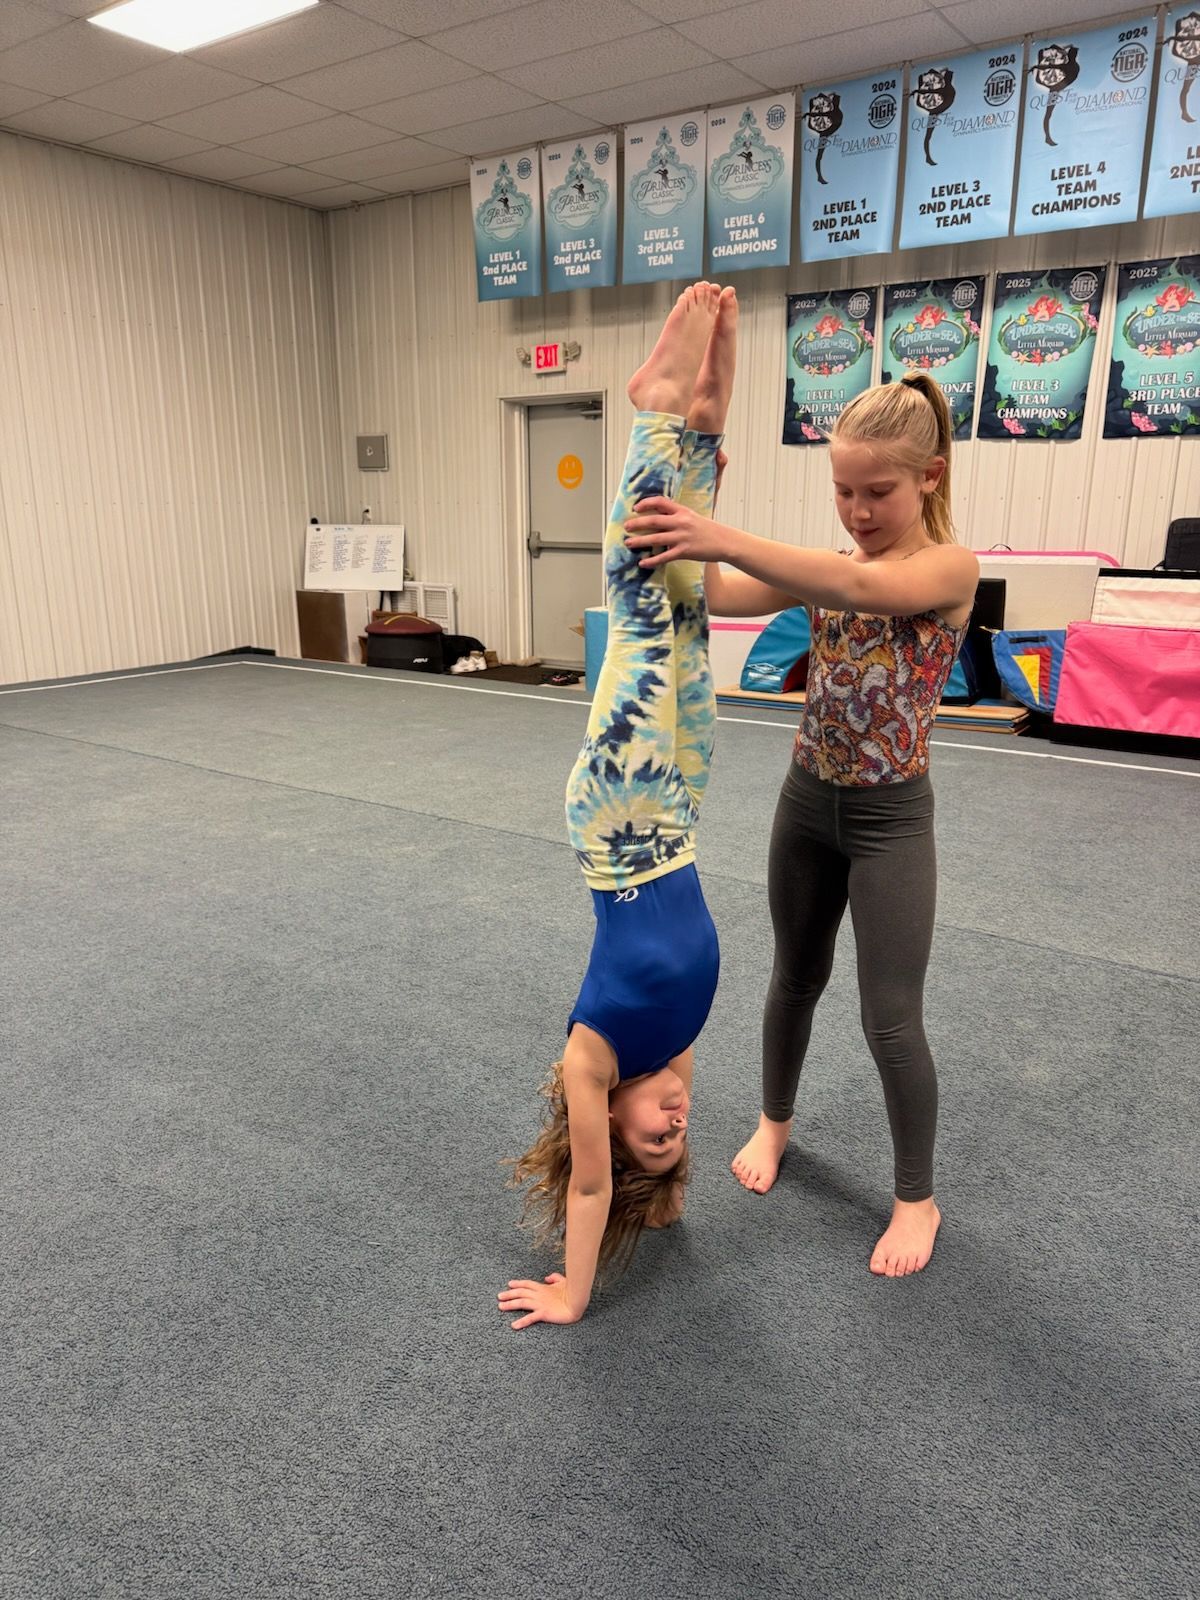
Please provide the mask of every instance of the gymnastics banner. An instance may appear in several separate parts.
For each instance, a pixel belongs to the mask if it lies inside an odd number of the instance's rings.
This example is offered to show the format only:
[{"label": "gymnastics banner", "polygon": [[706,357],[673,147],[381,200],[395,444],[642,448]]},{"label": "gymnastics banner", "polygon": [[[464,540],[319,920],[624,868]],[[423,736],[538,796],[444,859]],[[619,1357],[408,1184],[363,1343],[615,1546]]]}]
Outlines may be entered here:
[{"label": "gymnastics banner", "polygon": [[995,283],[990,340],[976,436],[983,439],[1077,440],[1080,436],[1096,343],[1097,315],[1104,293],[1106,266],[998,274]]},{"label": "gymnastics banner", "polygon": [[628,126],[625,135],[625,198],[622,282],[634,283],[698,277],[702,274],[705,188],[706,113],[698,112]]},{"label": "gymnastics banner", "polygon": [[1138,208],[1157,19],[1153,17],[1067,37],[1031,43],[1015,233],[1021,235],[1136,220]]},{"label": "gymnastics banner", "polygon": [[953,59],[949,64],[930,63],[910,69],[908,137],[900,245],[909,248],[1007,236],[1014,180],[1022,48],[1019,44]]},{"label": "gymnastics banner", "polygon": [[1146,218],[1200,211],[1200,91],[1193,89],[1200,72],[1200,5],[1174,7],[1167,15],[1160,58],[1157,99],[1152,149],[1143,214]]},{"label": "gymnastics banner", "polygon": [[846,289],[787,296],[787,372],[782,443],[803,445],[826,442],[826,434],[847,404],[870,384],[878,292],[874,289]]},{"label": "gymnastics banner", "polygon": [[713,275],[752,267],[785,266],[790,262],[795,97],[791,92],[710,111],[708,118],[708,269]]},{"label": "gymnastics banner", "polygon": [[974,409],[979,353],[979,320],[985,280],[980,276],[890,285],[884,289],[884,314],[881,383],[897,382],[908,371],[929,371],[945,392],[954,420],[954,439],[969,439]]},{"label": "gymnastics banner", "polygon": [[478,301],[486,301],[535,296],[541,293],[541,236],[540,191],[537,152],[536,148],[472,163],[471,171],[471,197],[475,234]]},{"label": "gymnastics banner", "polygon": [[610,130],[542,148],[542,175],[545,198],[546,286],[551,292],[588,287],[612,286],[616,281],[617,208],[616,180],[616,142]]},{"label": "gymnastics banner", "polygon": [[1192,256],[1120,265],[1104,437],[1200,436],[1200,256]]},{"label": "gymnastics banner", "polygon": [[895,69],[874,77],[840,83],[830,88],[802,91],[802,123],[800,217],[801,260],[807,262],[891,251],[899,170],[901,72]]}]

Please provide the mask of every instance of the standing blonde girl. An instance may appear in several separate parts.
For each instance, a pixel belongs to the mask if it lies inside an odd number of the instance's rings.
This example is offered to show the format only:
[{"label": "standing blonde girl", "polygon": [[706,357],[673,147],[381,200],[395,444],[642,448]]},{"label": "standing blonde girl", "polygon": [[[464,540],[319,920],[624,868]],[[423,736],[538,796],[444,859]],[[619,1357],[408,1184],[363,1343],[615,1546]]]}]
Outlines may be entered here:
[{"label": "standing blonde girl", "polygon": [[936,878],[928,730],[965,632],[978,579],[978,560],[955,543],[950,514],[951,417],[944,395],[930,376],[915,374],[868,390],[846,408],[831,435],[830,458],[837,511],[856,548],[849,554],[796,548],[726,527],[660,496],[641,502],[625,527],[647,566],[682,558],[729,563],[736,573],[707,568],[706,589],[713,614],[756,615],[803,603],[812,609],[812,641],[804,716],[778,805],[772,836],[768,883],[776,949],[763,1026],[763,1106],[758,1128],[731,1164],[742,1185],[760,1194],[771,1188],[790,1135],[796,1091],[816,1004],[830,976],[838,927],[848,903],[854,928],[863,1028],[883,1083],[894,1153],[894,1199],[891,1221],[870,1255],[874,1273],[901,1277],[927,1265],[941,1218],[932,1193],[938,1081],[923,1027],[923,991],[934,926]]}]

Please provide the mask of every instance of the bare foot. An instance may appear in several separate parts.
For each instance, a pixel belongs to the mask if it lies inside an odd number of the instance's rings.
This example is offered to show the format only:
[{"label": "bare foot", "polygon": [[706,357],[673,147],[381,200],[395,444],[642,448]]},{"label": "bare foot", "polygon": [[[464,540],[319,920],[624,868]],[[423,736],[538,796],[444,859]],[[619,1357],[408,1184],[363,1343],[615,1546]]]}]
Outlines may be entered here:
[{"label": "bare foot", "polygon": [[733,1159],[731,1169],[742,1185],[753,1192],[766,1193],[776,1180],[783,1153],[787,1145],[792,1125],[792,1119],[783,1122],[773,1121],[760,1113],[759,1126],[752,1137]]},{"label": "bare foot", "polygon": [[941,1218],[939,1209],[931,1198],[917,1202],[907,1202],[895,1198],[891,1223],[876,1245],[870,1261],[870,1270],[877,1275],[902,1276],[922,1270],[930,1259]]},{"label": "bare foot", "polygon": [[688,427],[697,432],[716,434],[723,433],[732,392],[736,360],[736,341],[739,312],[735,288],[728,286],[720,291],[715,322],[687,412]]},{"label": "bare foot", "polygon": [[648,359],[632,377],[627,387],[628,396],[636,409],[682,416],[686,414],[715,319],[718,290],[716,285],[700,282],[682,291],[668,316],[655,346]]}]

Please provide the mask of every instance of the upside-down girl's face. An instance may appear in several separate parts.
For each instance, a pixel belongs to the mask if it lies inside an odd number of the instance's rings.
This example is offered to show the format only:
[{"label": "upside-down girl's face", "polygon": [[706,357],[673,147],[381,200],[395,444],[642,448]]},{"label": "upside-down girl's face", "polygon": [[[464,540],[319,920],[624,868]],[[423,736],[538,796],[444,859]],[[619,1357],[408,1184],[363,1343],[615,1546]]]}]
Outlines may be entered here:
[{"label": "upside-down girl's face", "polygon": [[644,1170],[652,1173],[667,1172],[678,1162],[685,1148],[690,1098],[681,1079],[668,1067],[621,1084],[610,1095],[610,1116],[632,1154]]},{"label": "upside-down girl's face", "polygon": [[939,456],[920,473],[891,460],[885,450],[865,441],[834,441],[829,448],[836,504],[841,523],[858,547],[871,557],[881,554],[908,536],[923,536],[922,510],[925,496],[936,488],[946,463]]}]

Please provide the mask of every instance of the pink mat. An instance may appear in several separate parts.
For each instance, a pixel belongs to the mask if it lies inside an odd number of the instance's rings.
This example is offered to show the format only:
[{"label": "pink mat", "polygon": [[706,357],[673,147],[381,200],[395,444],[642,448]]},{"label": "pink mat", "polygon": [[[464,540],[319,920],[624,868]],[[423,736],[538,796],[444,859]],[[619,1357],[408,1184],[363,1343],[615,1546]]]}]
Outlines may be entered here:
[{"label": "pink mat", "polygon": [[1200,736],[1200,634],[1195,631],[1082,622],[1069,625],[1054,717],[1055,722],[1116,730],[1196,738]]}]

